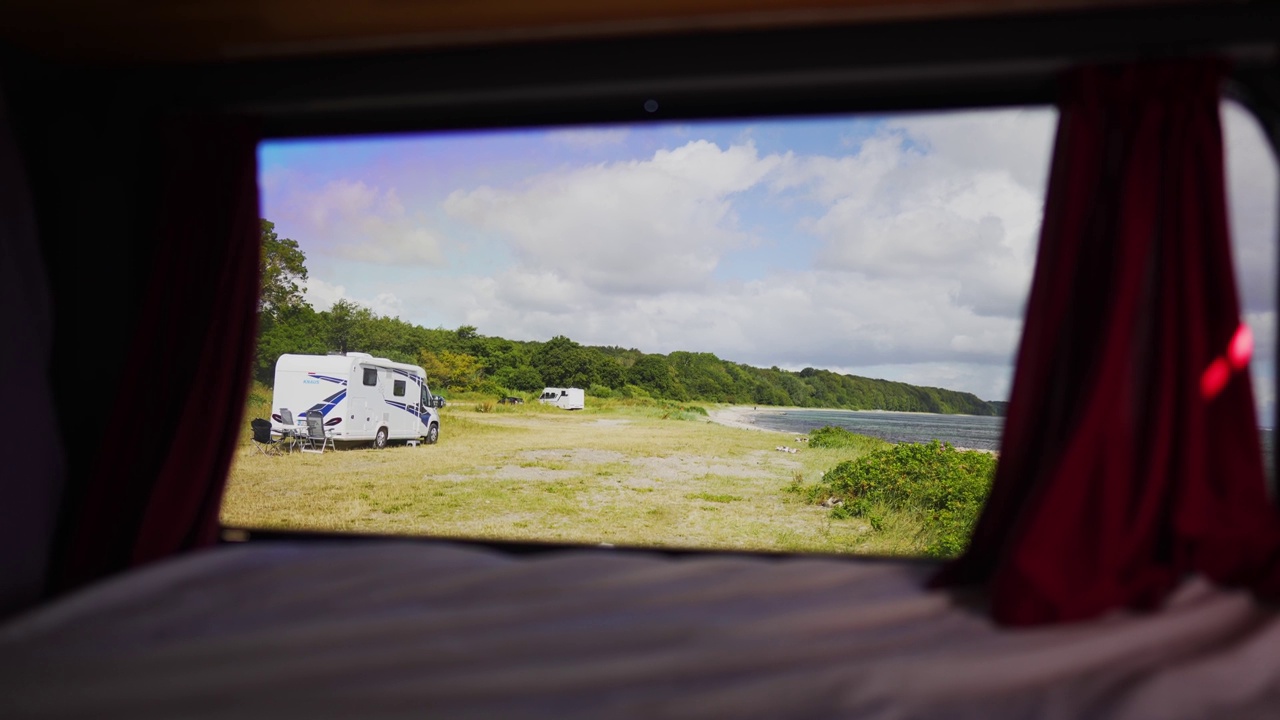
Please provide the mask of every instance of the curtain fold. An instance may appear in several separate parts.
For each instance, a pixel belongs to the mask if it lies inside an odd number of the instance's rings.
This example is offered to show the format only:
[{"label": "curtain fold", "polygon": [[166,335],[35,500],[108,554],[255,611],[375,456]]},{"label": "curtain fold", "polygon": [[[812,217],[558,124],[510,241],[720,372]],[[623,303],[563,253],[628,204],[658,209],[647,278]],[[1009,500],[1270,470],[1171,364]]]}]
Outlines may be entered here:
[{"label": "curtain fold", "polygon": [[1280,518],[1267,498],[1258,429],[1247,367],[1251,336],[1241,322],[1229,248],[1219,104],[1222,63],[1191,60],[1077,69],[1066,76],[1037,264],[1027,310],[996,479],[966,554],[943,568],[933,585],[986,584],[994,618],[1012,626],[1067,621],[1094,616],[1117,607],[1154,608],[1187,573],[1199,572],[1220,583],[1249,586],[1265,597],[1280,599]]},{"label": "curtain fold", "polygon": [[116,381],[110,422],[100,427],[100,447],[78,502],[67,511],[63,550],[53,576],[52,590],[65,591],[132,566],[216,542],[221,495],[234,450],[243,431],[241,422],[255,340],[260,263],[260,239],[256,168],[257,130],[251,123],[220,118],[188,117],[170,120],[159,137],[161,186],[154,221],[156,240],[150,279],[123,374]]},{"label": "curtain fold", "polygon": [[20,432],[10,433],[0,478],[0,597],[0,618],[37,602],[43,589],[66,472],[66,455],[58,422],[50,360],[53,354],[54,316],[51,288],[36,226],[33,205],[4,93],[0,91],[0,337],[4,338],[7,351],[0,353],[0,394],[12,408],[19,409]]}]

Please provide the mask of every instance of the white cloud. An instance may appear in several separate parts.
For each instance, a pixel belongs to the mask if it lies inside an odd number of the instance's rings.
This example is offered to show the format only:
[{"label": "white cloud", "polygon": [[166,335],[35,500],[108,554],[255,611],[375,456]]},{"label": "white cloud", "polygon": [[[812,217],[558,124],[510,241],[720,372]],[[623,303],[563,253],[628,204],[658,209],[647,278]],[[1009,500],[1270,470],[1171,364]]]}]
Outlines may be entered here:
[{"label": "white cloud", "polygon": [[711,142],[695,141],[673,150],[661,150],[648,160],[595,165],[537,175],[516,189],[486,187],[452,193],[443,204],[448,214],[505,238],[524,269],[582,285],[600,294],[646,294],[703,287],[725,252],[748,241],[739,228],[730,196],[754,186],[780,159],[776,157],[760,158],[752,145],[736,145],[723,150]]},{"label": "white cloud", "polygon": [[949,302],[971,308],[978,314],[1020,318],[1034,264],[1054,118],[1053,112],[1006,111],[907,118],[890,123],[878,135],[864,142],[857,153],[840,158],[806,157],[792,159],[773,184],[778,192],[804,191],[827,206],[825,213],[806,227],[824,242],[817,260],[823,268],[855,271],[882,278],[931,278],[954,289]]},{"label": "white cloud", "polygon": [[305,287],[304,298],[316,311],[325,311],[332,307],[337,301],[346,298],[346,289],[343,285],[332,284],[318,278],[313,273],[309,278]]},{"label": "white cloud", "polygon": [[327,282],[312,275],[308,280],[304,295],[307,302],[317,311],[328,311],[338,300],[346,300],[368,308],[378,315],[400,317],[404,315],[404,304],[395,294],[388,292],[377,293],[372,299],[354,297],[349,294],[345,286]]},{"label": "white cloud", "polygon": [[308,252],[316,252],[345,260],[385,265],[440,265],[443,259],[440,239],[422,220],[410,216],[395,188],[383,189],[362,182],[342,179],[329,182],[315,191],[294,190],[273,206],[271,212],[278,222],[306,239]]},{"label": "white cloud", "polygon": [[[694,349],[753,365],[840,368],[910,368],[911,381],[969,390],[994,400],[1005,393],[1034,255],[1054,114],[1012,112],[951,116],[965,125],[957,133],[927,117],[898,120],[846,157],[760,155],[751,141],[725,148],[700,140],[639,160],[560,170],[537,176],[514,188],[481,187],[452,193],[443,205],[450,215],[504,240],[518,264],[492,277],[441,277],[427,293],[401,288],[407,307],[432,307],[426,325],[476,324],[484,333],[520,339],[543,339],[562,333],[586,344],[622,344],[653,352]],[[717,281],[712,274],[725,255],[751,241],[737,221],[741,192],[767,186],[778,203],[801,197],[825,209],[798,229],[819,240],[815,266],[807,271],[769,272],[754,281]],[[987,152],[971,143],[999,144],[1007,140],[1017,147]]]},{"label": "white cloud", "polygon": [[1239,293],[1245,311],[1269,310],[1275,307],[1277,262],[1276,256],[1278,183],[1276,157],[1255,117],[1237,103],[1224,101],[1222,113],[1226,155],[1226,172],[1229,218]]},{"label": "white cloud", "polygon": [[841,368],[828,368],[835,372],[889,380],[912,384],[949,389],[961,389],[973,393],[983,400],[1007,400],[1011,386],[1013,370],[1011,366],[998,364],[957,362],[953,361],[909,364],[895,364]]},{"label": "white cloud", "polygon": [[612,128],[578,128],[550,131],[546,136],[549,141],[575,148],[590,149],[623,144],[631,133],[626,127],[614,127]]}]

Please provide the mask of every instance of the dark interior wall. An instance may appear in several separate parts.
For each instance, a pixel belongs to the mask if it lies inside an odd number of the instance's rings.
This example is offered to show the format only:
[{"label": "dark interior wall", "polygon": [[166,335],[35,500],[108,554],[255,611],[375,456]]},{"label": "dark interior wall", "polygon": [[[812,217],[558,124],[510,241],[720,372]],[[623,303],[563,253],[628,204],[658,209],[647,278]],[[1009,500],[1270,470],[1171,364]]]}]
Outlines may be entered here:
[{"label": "dark interior wall", "polygon": [[[1242,66],[1274,65],[1280,25],[1280,4],[1238,3],[1201,7],[1136,8],[731,32],[674,33],[662,36],[512,44],[358,56],[266,60],[182,69],[178,75],[153,80],[169,87],[175,102],[207,104],[264,118],[267,135],[286,136],[590,122],[625,122],[741,116],[926,109],[1048,102],[1055,100],[1054,79],[1063,68],[1083,62],[1130,61],[1201,53],[1226,55]],[[660,109],[651,115],[642,108],[646,99],[657,99]]]},{"label": "dark interior wall", "polygon": [[72,503],[96,451],[94,425],[113,422],[137,423],[140,441],[151,418],[114,417],[112,382],[124,364],[145,285],[154,234],[148,224],[155,192],[154,105],[121,88],[114,74],[93,69],[57,66],[9,51],[2,56],[0,76],[33,203],[37,229],[53,295],[54,343],[51,374],[67,460],[66,501]]}]

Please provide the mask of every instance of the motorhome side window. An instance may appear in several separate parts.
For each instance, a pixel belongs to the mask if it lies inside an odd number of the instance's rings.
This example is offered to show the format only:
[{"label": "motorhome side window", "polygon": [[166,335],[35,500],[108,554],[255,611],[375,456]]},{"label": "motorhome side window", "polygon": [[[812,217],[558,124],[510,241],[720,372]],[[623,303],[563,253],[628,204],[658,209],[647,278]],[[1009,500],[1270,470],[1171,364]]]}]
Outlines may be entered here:
[{"label": "motorhome side window", "polygon": [[[896,114],[699,120],[296,139],[272,139],[259,148],[264,250],[297,243],[296,278],[265,272],[264,297],[290,297],[290,284],[307,285],[296,311],[264,315],[254,378],[264,385],[277,362],[274,386],[255,386],[247,399],[247,418],[318,409],[343,453],[289,474],[262,453],[241,453],[229,478],[223,521],[236,526],[515,541],[939,556],[958,553],[978,516],[998,458],[1026,300],[1034,272],[1057,116],[1052,106]],[[1243,313],[1256,338],[1251,370],[1264,426],[1274,417],[1277,165],[1260,123],[1229,103],[1223,110],[1233,242]],[[351,344],[365,351],[332,356],[280,352],[335,352]],[[370,482],[336,482],[358,467]]]}]

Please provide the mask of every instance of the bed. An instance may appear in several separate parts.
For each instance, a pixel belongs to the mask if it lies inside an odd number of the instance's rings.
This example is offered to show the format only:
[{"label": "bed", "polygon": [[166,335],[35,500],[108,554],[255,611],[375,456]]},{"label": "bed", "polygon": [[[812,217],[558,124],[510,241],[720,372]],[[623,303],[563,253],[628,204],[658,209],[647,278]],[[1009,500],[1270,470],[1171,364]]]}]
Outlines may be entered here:
[{"label": "bed", "polygon": [[436,542],[256,542],[197,551],[104,581],[0,625],[0,718],[246,718],[250,717],[655,718],[1275,718],[1280,704],[1280,609],[1189,577],[1159,614],[1115,613],[1095,621],[1025,630],[1000,629],[988,619],[974,596],[921,589],[935,566],[923,561],[716,555],[677,556],[589,549],[517,556],[482,547]]}]

